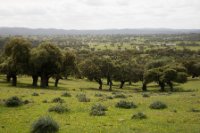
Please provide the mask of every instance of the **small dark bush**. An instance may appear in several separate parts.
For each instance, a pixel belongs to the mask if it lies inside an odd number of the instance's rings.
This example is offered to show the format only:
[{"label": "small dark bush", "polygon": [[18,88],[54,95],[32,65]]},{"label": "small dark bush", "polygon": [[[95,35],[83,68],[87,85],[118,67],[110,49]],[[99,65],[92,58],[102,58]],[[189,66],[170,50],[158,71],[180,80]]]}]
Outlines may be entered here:
[{"label": "small dark bush", "polygon": [[167,108],[167,105],[165,103],[158,101],[154,102],[150,105],[151,110],[152,109],[163,109]]},{"label": "small dark bush", "polygon": [[140,112],[138,112],[138,113],[133,115],[132,118],[133,119],[146,119],[147,117],[144,113]]},{"label": "small dark bush", "polygon": [[96,104],[92,106],[91,110],[90,115],[97,116],[101,116],[105,115],[105,111],[107,111],[107,108],[104,106],[100,104]]},{"label": "small dark bush", "polygon": [[67,97],[71,97],[71,94],[67,92],[65,92],[60,96]]},{"label": "small dark bush", "polygon": [[192,107],[191,112],[200,112],[200,109],[197,109],[193,108]]},{"label": "small dark bush", "polygon": [[31,103],[31,101],[27,100],[26,100],[22,103],[27,104]]},{"label": "small dark bush", "polygon": [[48,101],[46,100],[41,101],[44,103],[48,103]]},{"label": "small dark bush", "polygon": [[126,108],[124,109],[136,108],[138,106],[136,105],[132,102],[123,101],[119,101],[115,106],[119,108]]},{"label": "small dark bush", "polygon": [[35,92],[31,95],[34,96],[39,96],[39,94]]},{"label": "small dark bush", "polygon": [[33,123],[31,129],[31,133],[57,133],[59,130],[59,126],[56,121],[54,121],[51,117],[47,116],[43,117],[41,117]]},{"label": "small dark bush", "polygon": [[83,94],[79,94],[78,96],[77,94],[78,101],[81,102],[90,102],[90,99],[85,96],[87,95]]},{"label": "small dark bush", "polygon": [[100,93],[98,93],[94,95],[97,97],[102,97],[104,95]]},{"label": "small dark bush", "polygon": [[52,102],[57,103],[64,103],[64,100],[59,97],[55,98],[52,100]]},{"label": "small dark bush", "polygon": [[126,95],[122,94],[115,94],[114,98],[126,98]]},{"label": "small dark bush", "polygon": [[108,96],[105,98],[109,99],[113,99],[113,97],[112,96]]},{"label": "small dark bush", "polygon": [[58,105],[50,107],[48,111],[51,112],[55,112],[60,114],[63,113],[68,112],[70,110],[68,108],[62,105]]},{"label": "small dark bush", "polygon": [[19,106],[23,104],[23,101],[19,98],[16,96],[14,96],[9,98],[5,101],[5,105],[8,107],[15,107]]},{"label": "small dark bush", "polygon": [[150,95],[145,93],[141,95],[144,97],[150,97]]}]

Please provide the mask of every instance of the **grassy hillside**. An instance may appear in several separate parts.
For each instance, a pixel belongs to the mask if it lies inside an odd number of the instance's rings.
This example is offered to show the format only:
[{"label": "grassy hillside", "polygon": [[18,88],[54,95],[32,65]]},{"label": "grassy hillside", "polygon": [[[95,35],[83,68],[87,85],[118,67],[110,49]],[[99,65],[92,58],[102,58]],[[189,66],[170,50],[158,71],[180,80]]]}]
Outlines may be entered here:
[{"label": "grassy hillside", "polygon": [[[18,87],[12,87],[7,83],[5,81],[4,76],[0,76],[0,133],[28,133],[33,122],[41,116],[45,115],[49,115],[59,123],[60,127],[60,133],[200,133],[200,112],[197,111],[200,110],[200,79],[192,79],[187,83],[180,86],[176,86],[178,92],[169,93],[167,92],[163,93],[159,92],[157,87],[154,83],[150,85],[150,91],[146,93],[151,97],[143,97],[143,93],[140,90],[141,83],[134,84],[130,86],[127,84],[123,90],[118,89],[118,83],[114,83],[114,89],[112,93],[107,91],[108,86],[104,85],[103,89],[106,90],[101,92],[96,89],[99,86],[94,82],[90,82],[86,80],[70,79],[61,81],[58,90],[52,87],[46,88],[48,89],[34,88],[30,87],[31,79],[30,77],[20,77]],[[59,114],[52,112],[48,112],[48,108],[58,103],[51,103],[52,99],[57,97],[62,98],[66,102],[62,104],[69,107],[70,111],[63,114]],[[5,107],[3,104],[3,99],[6,99],[12,96],[17,96],[24,100],[32,101],[31,103],[17,107]],[[91,107],[94,103],[100,103],[108,108],[105,116],[89,116]],[[119,100],[133,101],[138,107],[134,109],[124,109],[116,108],[115,105]],[[163,101],[168,107],[167,109],[157,110],[150,109],[149,106],[153,101]],[[84,92],[91,101],[86,103],[77,101],[76,95]],[[132,115],[137,113],[142,112],[147,115],[147,119],[141,120],[135,120],[131,119]],[[124,99],[120,98],[107,99],[107,96],[116,96],[113,92],[122,93],[128,97]],[[62,97],[62,93],[68,91],[72,96],[70,97]],[[35,91],[40,96],[31,96]],[[53,87],[53,80],[52,80],[49,85]],[[98,97],[94,94],[99,94],[100,93],[103,95]],[[45,100],[49,101],[46,103],[42,102]],[[196,112],[191,110],[196,108]]]}]

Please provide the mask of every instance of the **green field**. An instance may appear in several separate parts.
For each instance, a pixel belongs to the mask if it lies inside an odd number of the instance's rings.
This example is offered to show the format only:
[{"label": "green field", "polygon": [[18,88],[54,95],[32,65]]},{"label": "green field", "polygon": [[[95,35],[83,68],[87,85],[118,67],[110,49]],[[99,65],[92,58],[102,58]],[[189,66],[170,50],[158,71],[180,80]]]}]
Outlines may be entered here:
[{"label": "green field", "polygon": [[[130,86],[129,85],[125,85],[124,89],[118,89],[118,82],[114,83],[114,88],[112,92],[107,91],[108,86],[104,85],[102,91],[97,91],[98,84],[94,82],[90,82],[86,80],[73,79],[63,80],[59,83],[59,88],[50,87],[46,89],[36,88],[32,88],[30,85],[31,81],[31,77],[19,77],[19,83],[17,87],[12,87],[7,83],[6,83],[3,75],[0,78],[0,133],[28,133],[33,122],[41,116],[50,115],[53,119],[57,121],[60,126],[60,130],[59,133],[200,133],[200,112],[191,111],[192,108],[198,110],[200,109],[200,79],[191,79],[186,84],[176,85],[176,88],[183,88],[176,92],[171,93],[165,92],[159,92],[157,86],[152,83],[149,87],[150,91],[146,92],[151,96],[146,98],[142,96],[143,92],[139,89],[141,85],[140,83],[134,84]],[[131,101],[138,105],[138,107],[134,109],[120,109],[115,107],[115,104],[122,99],[118,98],[111,99],[107,99],[106,96],[114,96],[113,92],[120,92],[127,96],[127,98],[123,100]],[[60,97],[65,100],[64,104],[70,108],[70,111],[63,114],[59,114],[51,112],[48,112],[48,108],[57,103],[51,103],[51,100],[56,97]],[[3,104],[3,99],[6,99],[12,96],[17,96],[24,100],[34,101],[33,102],[19,107],[5,107]],[[105,116],[89,116],[91,107],[94,103],[100,103],[108,107],[108,110]],[[168,108],[161,110],[154,110],[149,108],[149,105],[154,101],[161,101],[167,104]],[[91,100],[90,102],[84,103],[77,101],[76,94],[85,93]],[[131,119],[132,115],[138,112],[142,112],[147,115],[147,119],[141,120],[135,120]],[[72,94],[72,97],[61,97],[61,94],[66,91]],[[94,95],[100,93],[104,95],[101,97],[97,97]],[[35,92],[39,93],[39,96],[31,96]],[[53,86],[53,81],[52,79],[49,86]],[[42,100],[47,100],[49,103],[43,103]]]}]

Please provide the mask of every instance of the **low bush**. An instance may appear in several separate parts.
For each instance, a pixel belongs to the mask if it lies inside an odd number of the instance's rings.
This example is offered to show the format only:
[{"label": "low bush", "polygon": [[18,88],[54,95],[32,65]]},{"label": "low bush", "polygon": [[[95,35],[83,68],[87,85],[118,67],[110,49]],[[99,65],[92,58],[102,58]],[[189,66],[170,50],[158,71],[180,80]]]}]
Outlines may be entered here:
[{"label": "low bush", "polygon": [[59,104],[60,105],[57,105],[53,106],[48,109],[49,112],[55,112],[61,114],[69,111],[69,109],[68,108],[64,106]]},{"label": "low bush", "polygon": [[92,106],[91,110],[90,115],[97,116],[101,116],[105,115],[105,111],[107,111],[107,107],[104,106],[100,104],[96,104]]},{"label": "low bush", "polygon": [[69,92],[65,92],[60,96],[67,97],[71,97],[71,94]]},{"label": "low bush", "polygon": [[119,108],[126,108],[124,109],[136,108],[138,106],[136,105],[132,102],[124,101],[119,101],[115,106]]},{"label": "low bush", "polygon": [[133,115],[132,118],[133,119],[146,119],[147,117],[144,113],[140,112],[138,112],[138,113]]},{"label": "low bush", "polygon": [[160,101],[156,101],[152,103],[149,107],[152,109],[163,109],[167,108],[167,105],[164,103]]},{"label": "low bush", "polygon": [[16,96],[14,96],[9,98],[5,101],[5,105],[8,107],[15,107],[19,106],[23,104],[23,101],[19,98]]},{"label": "low bush", "polygon": [[150,95],[146,93],[142,94],[142,96],[148,98],[146,97],[150,97]]},{"label": "low bush", "polygon": [[39,94],[35,92],[31,95],[34,96],[39,96]]},{"label": "low bush", "polygon": [[79,102],[90,102],[90,99],[85,96],[87,95],[83,94],[79,94],[78,96],[77,94],[77,98]]},{"label": "low bush", "polygon": [[105,98],[109,99],[113,99],[113,97],[112,96],[108,96]]},{"label": "low bush", "polygon": [[52,102],[57,103],[64,103],[64,100],[59,97],[55,98],[52,100]]},{"label": "low bush", "polygon": [[102,97],[104,95],[100,93],[98,93],[94,95],[97,97]]},{"label": "low bush", "polygon": [[114,98],[126,98],[126,95],[122,94],[115,94]]},{"label": "low bush", "polygon": [[192,107],[191,112],[200,112],[200,109],[197,109],[193,108]]},{"label": "low bush", "polygon": [[51,117],[47,116],[43,117],[41,117],[32,124],[31,129],[31,133],[57,133],[59,130],[59,126],[56,121],[54,121]]}]

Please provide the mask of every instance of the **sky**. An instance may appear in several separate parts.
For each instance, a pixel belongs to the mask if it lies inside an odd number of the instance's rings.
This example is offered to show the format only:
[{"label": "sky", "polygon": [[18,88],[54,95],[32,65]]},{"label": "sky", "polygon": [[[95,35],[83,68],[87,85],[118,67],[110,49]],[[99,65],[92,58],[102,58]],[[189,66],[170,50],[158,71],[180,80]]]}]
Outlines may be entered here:
[{"label": "sky", "polygon": [[200,0],[0,0],[0,27],[17,27],[40,28],[46,28],[69,29],[107,29],[140,28],[164,28],[187,29],[200,29]]}]

